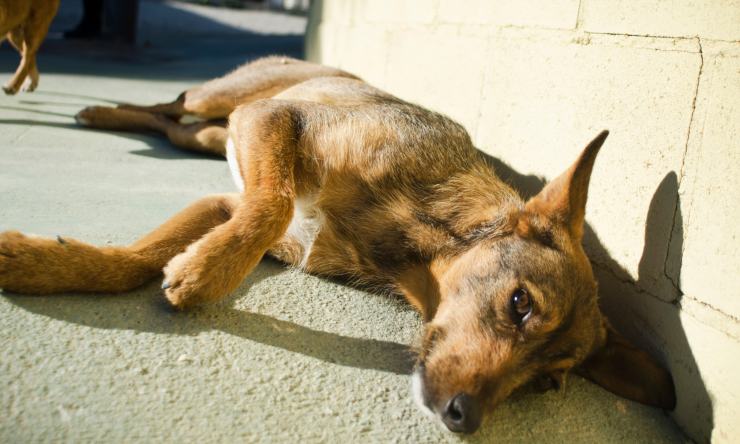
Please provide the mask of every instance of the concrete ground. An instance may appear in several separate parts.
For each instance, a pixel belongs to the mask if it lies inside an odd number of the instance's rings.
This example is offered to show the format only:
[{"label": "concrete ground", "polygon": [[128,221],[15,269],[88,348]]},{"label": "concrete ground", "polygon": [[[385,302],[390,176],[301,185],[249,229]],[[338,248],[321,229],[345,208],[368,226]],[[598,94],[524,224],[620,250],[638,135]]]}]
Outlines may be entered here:
[{"label": "concrete ground", "polygon": [[[536,394],[526,388],[493,412],[476,435],[463,439],[445,431],[419,412],[409,397],[409,351],[422,323],[405,303],[313,277],[265,260],[227,302],[187,313],[173,313],[165,309],[157,282],[125,295],[67,295],[39,297],[2,294],[0,306],[0,442],[242,442],[682,442],[686,439],[663,412],[623,400],[573,375],[565,393]],[[0,98],[0,230],[14,229],[46,236],[60,234],[99,244],[129,243],[196,198],[207,194],[234,190],[224,161],[179,151],[158,137],[86,130],[76,126],[72,116],[84,106],[125,101],[147,103],[172,99],[186,87],[220,74],[246,60],[273,52],[300,55],[303,18],[260,12],[237,12],[146,1],[142,2],[142,40],[133,51],[112,44],[64,42],[58,32],[76,23],[78,3],[67,1],[39,58],[41,85],[36,93]],[[0,50],[0,76],[4,82],[17,63],[17,56],[6,47]]]}]

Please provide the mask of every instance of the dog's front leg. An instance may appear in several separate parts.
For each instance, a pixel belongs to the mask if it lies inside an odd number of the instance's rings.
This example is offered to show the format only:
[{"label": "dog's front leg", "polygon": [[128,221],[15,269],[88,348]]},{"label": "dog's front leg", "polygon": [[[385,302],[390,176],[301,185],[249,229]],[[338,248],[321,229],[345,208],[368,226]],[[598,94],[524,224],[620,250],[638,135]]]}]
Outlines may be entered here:
[{"label": "dog's front leg", "polygon": [[294,167],[300,138],[295,109],[285,102],[261,101],[236,110],[230,118],[230,134],[234,143],[244,187],[241,201],[232,219],[216,228],[170,261],[164,270],[165,278],[163,286],[167,298],[175,307],[182,308],[217,300],[234,290],[257,264],[268,249],[282,238],[292,218],[295,195]]}]

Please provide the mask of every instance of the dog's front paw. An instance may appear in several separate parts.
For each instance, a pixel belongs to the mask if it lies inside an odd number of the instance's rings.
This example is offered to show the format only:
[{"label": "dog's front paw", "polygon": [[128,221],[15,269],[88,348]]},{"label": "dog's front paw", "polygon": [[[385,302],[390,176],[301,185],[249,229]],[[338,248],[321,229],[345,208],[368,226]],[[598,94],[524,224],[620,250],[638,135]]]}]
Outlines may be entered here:
[{"label": "dog's front paw", "polygon": [[218,279],[219,274],[218,270],[214,270],[207,266],[204,259],[199,253],[201,241],[190,246],[187,250],[171,259],[164,269],[164,279],[162,287],[166,298],[175,308],[184,309],[205,303],[219,300],[228,293],[228,289]]},{"label": "dog's front paw", "polygon": [[17,88],[14,88],[12,85],[8,84],[7,84],[2,87],[3,91],[6,95],[15,95],[17,92]]}]

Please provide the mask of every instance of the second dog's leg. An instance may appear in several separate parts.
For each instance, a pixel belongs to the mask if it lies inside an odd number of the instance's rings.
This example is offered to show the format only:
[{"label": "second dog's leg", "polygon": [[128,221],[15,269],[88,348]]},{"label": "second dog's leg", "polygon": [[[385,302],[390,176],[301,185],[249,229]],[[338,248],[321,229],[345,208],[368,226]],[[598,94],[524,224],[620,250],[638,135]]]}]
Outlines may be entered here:
[{"label": "second dog's leg", "polygon": [[34,63],[35,53],[35,49],[31,50],[28,44],[24,43],[22,46],[20,63],[14,75],[6,83],[2,88],[5,93],[9,95],[13,95],[17,93],[30,71]]},{"label": "second dog's leg", "polygon": [[[39,73],[37,67],[35,58],[34,58],[30,67],[27,78],[23,83],[21,89],[26,92],[33,92],[38,85],[39,79]],[[24,40],[23,27],[18,27],[8,33],[8,39],[14,48],[22,55]]]},{"label": "second dog's leg", "polygon": [[97,247],[69,238],[59,237],[52,239],[27,236],[17,232],[0,232],[0,288],[8,291],[27,294],[44,294],[68,292],[121,292],[133,289],[159,276],[167,262],[214,227],[227,221],[240,200],[238,195],[216,195],[199,200],[182,211],[132,245],[124,247]]},{"label": "second dog's leg", "polygon": [[154,131],[164,134],[176,146],[190,150],[224,156],[227,134],[225,127],[225,122],[204,122],[189,124],[181,124],[163,115],[140,111],[118,108],[94,106],[83,109],[75,117],[79,124],[92,128],[109,130],[141,132],[146,131]]},{"label": "second dog's leg", "polygon": [[[6,94],[14,94],[20,89],[29,74],[31,79],[28,83],[29,92],[35,89],[38,83],[38,72],[36,66],[36,55],[38,50],[47,34],[49,26],[55,14],[31,14],[28,21],[19,29],[13,30],[11,37],[11,41],[19,50],[22,56],[21,61],[14,75],[2,88]],[[18,44],[22,41],[21,45]]]}]

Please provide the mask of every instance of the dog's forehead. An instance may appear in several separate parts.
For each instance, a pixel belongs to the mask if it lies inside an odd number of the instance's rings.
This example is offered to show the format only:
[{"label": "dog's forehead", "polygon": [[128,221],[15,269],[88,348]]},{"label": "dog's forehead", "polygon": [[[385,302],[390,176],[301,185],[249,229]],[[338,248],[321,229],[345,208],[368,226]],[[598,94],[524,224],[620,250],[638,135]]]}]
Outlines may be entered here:
[{"label": "dog's forehead", "polygon": [[533,241],[521,239],[516,236],[511,236],[481,248],[472,265],[474,269],[472,276],[477,282],[493,290],[512,290],[511,285],[524,286],[528,285],[537,287],[539,291],[556,292],[561,293],[573,286],[578,278],[572,259],[568,254]]}]

